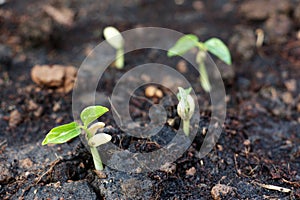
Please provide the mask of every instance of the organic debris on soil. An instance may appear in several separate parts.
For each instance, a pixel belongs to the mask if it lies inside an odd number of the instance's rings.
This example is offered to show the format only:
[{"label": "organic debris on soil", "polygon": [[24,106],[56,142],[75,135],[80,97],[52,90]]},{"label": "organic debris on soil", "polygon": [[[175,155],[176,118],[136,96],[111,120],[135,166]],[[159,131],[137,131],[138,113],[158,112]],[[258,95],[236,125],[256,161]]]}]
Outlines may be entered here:
[{"label": "organic debris on soil", "polygon": [[[31,1],[8,1],[0,5],[0,86],[1,90],[0,115],[0,199],[202,199],[300,199],[300,121],[299,18],[299,2],[283,0],[227,1],[126,1],[93,0],[81,1],[64,0],[59,2],[51,0]],[[196,155],[206,134],[211,115],[209,97],[202,89],[198,81],[198,75],[188,63],[178,58],[167,59],[165,52],[154,49],[136,51],[125,54],[125,69],[120,71],[113,68],[108,68],[98,86],[98,91],[110,94],[119,77],[128,70],[145,63],[158,62],[176,68],[191,82],[198,99],[201,119],[199,123],[196,137],[188,150],[174,162],[164,164],[156,171],[141,173],[137,168],[135,173],[117,171],[106,166],[102,174],[95,173],[91,156],[79,139],[70,140],[67,144],[42,147],[41,140],[52,127],[72,121],[72,91],[76,70],[74,66],[79,67],[89,49],[102,41],[101,30],[108,25],[113,25],[122,30],[143,26],[156,26],[173,29],[186,33],[194,33],[203,40],[213,36],[219,37],[229,45],[233,59],[232,69],[225,66],[220,67],[226,88],[227,114],[222,133],[216,145],[208,155],[200,159]],[[132,152],[149,152],[157,150],[171,141],[179,127],[180,119],[176,113],[176,97],[166,100],[167,120],[160,132],[148,139],[142,139],[130,136],[118,128],[112,116],[108,115],[103,119],[107,126],[104,131],[113,137],[112,142],[121,149]],[[133,120],[149,123],[148,110],[153,103],[157,103],[171,92],[167,89],[156,85],[146,85],[137,89],[134,97],[130,100]],[[62,66],[53,65],[60,62]]]}]

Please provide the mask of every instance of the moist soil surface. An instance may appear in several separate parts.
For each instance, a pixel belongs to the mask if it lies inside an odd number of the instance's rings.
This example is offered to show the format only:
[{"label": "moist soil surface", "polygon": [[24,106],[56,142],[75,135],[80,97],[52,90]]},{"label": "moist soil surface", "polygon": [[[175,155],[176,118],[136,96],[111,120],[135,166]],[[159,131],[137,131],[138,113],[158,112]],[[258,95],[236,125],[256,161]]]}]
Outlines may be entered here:
[{"label": "moist soil surface", "polygon": [[[194,1],[122,0],[115,1],[35,0],[22,1],[10,0],[0,6],[0,90],[1,99],[0,120],[0,199],[300,199],[300,31],[300,2],[296,0],[233,1],[213,0]],[[194,33],[203,41],[212,37],[218,37],[228,45],[232,55],[233,65],[228,67],[214,58],[223,78],[226,91],[227,112],[221,135],[208,155],[199,159],[197,153],[201,146],[211,118],[211,112],[209,96],[200,86],[197,73],[180,58],[167,58],[164,51],[148,49],[126,53],[124,69],[118,70],[112,67],[107,68],[97,90],[108,95],[112,93],[115,84],[124,73],[138,65],[153,62],[163,63],[181,72],[191,82],[199,104],[200,119],[196,136],[188,149],[172,163],[167,163],[158,170],[143,173],[118,171],[106,165],[102,175],[95,173],[91,155],[79,137],[64,144],[43,146],[41,142],[49,130],[55,126],[72,121],[72,92],[62,93],[54,88],[42,87],[33,82],[30,75],[32,66],[46,64],[72,65],[79,68],[83,60],[96,45],[103,40],[102,29],[108,25],[112,25],[123,31],[133,28],[151,26],[168,28],[185,33]],[[171,95],[165,106],[169,120],[157,134],[146,139],[131,136],[117,126],[111,112],[107,113],[101,118],[107,125],[103,132],[112,135],[112,142],[121,149],[135,153],[153,152],[171,141],[179,127],[180,121],[176,109],[176,97],[169,89],[159,85],[154,85],[163,93],[162,97],[147,97],[144,92],[149,85],[144,85],[137,89],[130,101],[130,113],[134,121],[149,123],[149,109],[153,103],[158,103],[164,96]],[[45,6],[57,8],[60,12],[54,16],[46,12]],[[64,20],[56,19],[56,15],[62,15]],[[66,21],[68,14],[72,17]]]}]

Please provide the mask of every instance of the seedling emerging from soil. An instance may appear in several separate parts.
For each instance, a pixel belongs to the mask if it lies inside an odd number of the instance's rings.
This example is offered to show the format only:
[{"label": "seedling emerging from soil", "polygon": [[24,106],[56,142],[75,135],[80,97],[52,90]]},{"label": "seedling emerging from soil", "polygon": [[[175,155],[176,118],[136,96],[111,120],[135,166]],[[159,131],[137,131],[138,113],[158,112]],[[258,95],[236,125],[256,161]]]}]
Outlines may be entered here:
[{"label": "seedling emerging from soil", "polygon": [[177,97],[179,101],[178,105],[177,106],[177,112],[183,121],[183,129],[184,133],[188,136],[189,134],[189,130],[190,120],[193,114],[195,109],[195,105],[194,100],[191,96],[190,93],[192,89],[191,88],[185,89],[178,87],[179,92],[177,93]]},{"label": "seedling emerging from soil", "polygon": [[206,53],[209,52],[213,54],[228,65],[231,65],[231,56],[228,48],[227,47],[220,39],[216,38],[212,38],[204,42],[200,42],[197,36],[192,34],[188,34],[180,38],[173,47],[170,48],[167,55],[170,57],[178,55],[182,55],[191,49],[195,47],[199,49],[198,53],[196,57],[196,63],[198,64],[200,73],[200,82],[203,88],[206,92],[210,92],[211,88],[211,84],[210,84],[208,75],[206,70],[205,63]]},{"label": "seedling emerging from soil", "polygon": [[86,139],[90,148],[96,170],[103,170],[103,166],[97,147],[110,141],[112,137],[109,135],[104,133],[100,133],[96,134],[97,130],[104,127],[106,125],[102,122],[97,122],[91,125],[91,123],[108,111],[107,107],[99,106],[88,106],[81,112],[80,117],[83,124],[78,124],[77,122],[73,122],[56,127],[50,130],[50,131],[46,136],[41,145],[52,144],[59,144],[64,143],[75,137],[79,136],[83,130]]},{"label": "seedling emerging from soil", "polygon": [[121,34],[116,28],[109,26],[104,29],[103,33],[106,40],[112,47],[116,49],[116,58],[115,65],[118,69],[122,69],[124,66],[124,40]]}]

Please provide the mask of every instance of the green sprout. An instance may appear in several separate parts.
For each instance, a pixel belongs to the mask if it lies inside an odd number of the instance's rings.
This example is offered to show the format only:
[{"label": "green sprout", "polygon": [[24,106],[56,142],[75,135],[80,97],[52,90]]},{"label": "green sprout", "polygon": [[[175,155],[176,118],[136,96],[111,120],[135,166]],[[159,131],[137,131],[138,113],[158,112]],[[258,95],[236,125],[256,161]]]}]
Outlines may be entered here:
[{"label": "green sprout", "polygon": [[194,112],[195,108],[195,104],[194,100],[191,96],[190,93],[192,89],[193,88],[184,89],[180,87],[178,87],[179,92],[177,93],[177,97],[179,101],[178,105],[177,106],[177,112],[183,121],[183,130],[186,135],[189,136],[189,132],[190,120]]},{"label": "green sprout", "polygon": [[89,145],[96,171],[97,170],[103,170],[103,166],[97,147],[110,141],[112,137],[109,135],[104,133],[100,133],[96,134],[97,131],[106,125],[102,122],[97,122],[91,125],[91,123],[108,111],[107,107],[99,106],[88,106],[81,112],[80,117],[83,124],[78,124],[77,122],[73,122],[56,127],[50,130],[50,131],[46,136],[41,145],[52,144],[59,144],[64,143],[75,137],[79,136],[83,130],[85,134],[85,137]]},{"label": "green sprout", "polygon": [[191,49],[195,47],[197,47],[199,51],[198,52],[196,58],[196,63],[198,64],[200,73],[200,82],[203,88],[206,92],[210,92],[211,88],[211,84],[210,84],[208,75],[205,67],[205,63],[206,53],[209,52],[216,56],[217,57],[225,63],[229,65],[231,65],[231,57],[229,49],[227,47],[220,39],[216,38],[211,38],[204,42],[200,42],[197,36],[192,34],[188,34],[180,38],[173,47],[170,48],[167,55],[170,57],[178,55],[180,56],[184,54]]},{"label": "green sprout", "polygon": [[109,26],[104,29],[103,33],[106,40],[112,47],[116,49],[116,58],[115,65],[118,69],[122,69],[124,66],[124,39],[119,31],[115,28],[111,26]]}]

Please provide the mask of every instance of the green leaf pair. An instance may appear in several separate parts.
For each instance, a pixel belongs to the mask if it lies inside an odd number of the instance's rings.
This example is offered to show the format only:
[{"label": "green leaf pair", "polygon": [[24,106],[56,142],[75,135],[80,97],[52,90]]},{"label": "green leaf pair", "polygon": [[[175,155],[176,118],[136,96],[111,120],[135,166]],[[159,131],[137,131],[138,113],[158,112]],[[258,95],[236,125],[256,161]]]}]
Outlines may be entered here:
[{"label": "green leaf pair", "polygon": [[85,129],[94,121],[108,111],[109,110],[105,107],[101,106],[92,106],[85,108],[81,113],[80,117],[83,123],[83,126],[80,126],[78,123],[74,122],[59,126],[52,129],[50,131],[46,136],[42,143],[42,145],[50,144],[59,144],[64,143],[80,135],[81,133],[81,128]]},{"label": "green leaf pair", "polygon": [[192,34],[188,34],[180,38],[173,47],[170,48],[167,55],[170,57],[178,55],[180,56],[182,55],[191,49],[195,47],[196,47],[200,50],[199,51],[196,57],[196,62],[199,66],[200,77],[200,81],[201,85],[206,92],[210,92],[211,88],[212,88],[209,79],[205,66],[205,62],[204,61],[206,57],[206,53],[207,51],[213,54],[217,57],[224,62],[229,65],[231,64],[231,56],[229,51],[227,47],[220,39],[216,38],[212,38],[204,42],[199,42],[199,40],[197,36]]},{"label": "green leaf pair", "polygon": [[172,48],[170,48],[167,55],[170,57],[178,55],[180,56],[182,55],[194,47],[198,47],[200,51],[207,51],[213,54],[217,57],[224,62],[229,65],[231,64],[231,57],[229,49],[227,47],[220,39],[216,38],[212,38],[204,42],[199,42],[199,40],[197,36],[192,34],[188,34],[180,38]]}]

